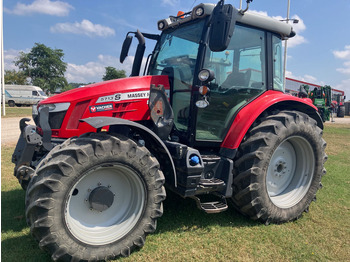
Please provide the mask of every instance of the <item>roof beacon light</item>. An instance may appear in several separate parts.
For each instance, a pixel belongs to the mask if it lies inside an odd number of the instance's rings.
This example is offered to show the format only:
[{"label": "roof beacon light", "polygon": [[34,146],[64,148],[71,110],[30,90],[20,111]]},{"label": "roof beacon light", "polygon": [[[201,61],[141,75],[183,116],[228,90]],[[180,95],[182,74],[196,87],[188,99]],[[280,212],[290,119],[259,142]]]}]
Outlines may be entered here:
[{"label": "roof beacon light", "polygon": [[179,18],[184,18],[184,14],[186,14],[182,11],[178,11],[177,16]]}]

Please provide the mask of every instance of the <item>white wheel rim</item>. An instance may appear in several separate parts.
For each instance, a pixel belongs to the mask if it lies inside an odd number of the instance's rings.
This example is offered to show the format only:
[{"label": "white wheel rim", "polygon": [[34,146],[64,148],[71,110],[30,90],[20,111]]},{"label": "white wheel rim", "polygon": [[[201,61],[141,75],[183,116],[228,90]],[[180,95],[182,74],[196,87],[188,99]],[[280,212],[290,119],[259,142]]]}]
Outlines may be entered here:
[{"label": "white wheel rim", "polygon": [[266,181],[267,192],[272,202],[277,206],[281,208],[289,208],[294,206],[301,201],[308,191],[312,182],[315,166],[315,159],[313,150],[309,142],[302,137],[294,136],[287,139],[280,144],[272,155],[267,172]]},{"label": "white wheel rim", "polygon": [[[129,167],[118,164],[105,167],[99,167],[88,172],[78,181],[72,189],[66,203],[65,214],[65,218],[66,224],[71,233],[79,240],[85,243],[95,245],[104,245],[119,240],[132,230],[139,220],[143,210],[145,198],[145,191],[143,183],[138,174]],[[111,206],[102,212],[92,209],[89,200],[89,196],[93,190],[100,187],[108,188],[114,195],[113,202]]]}]

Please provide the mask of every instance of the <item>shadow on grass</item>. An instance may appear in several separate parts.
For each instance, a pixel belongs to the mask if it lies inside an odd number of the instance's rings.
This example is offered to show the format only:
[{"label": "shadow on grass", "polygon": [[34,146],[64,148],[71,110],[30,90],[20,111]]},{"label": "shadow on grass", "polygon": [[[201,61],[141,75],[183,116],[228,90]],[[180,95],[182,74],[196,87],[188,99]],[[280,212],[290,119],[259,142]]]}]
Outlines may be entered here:
[{"label": "shadow on grass", "polygon": [[[29,229],[26,223],[25,214],[25,192],[19,188],[15,190],[2,192],[2,238],[2,247],[1,256],[4,261],[50,261],[50,257],[47,253],[40,250],[38,244],[30,234]],[[164,214],[158,221],[156,235],[168,232],[181,232],[191,230],[210,228],[211,226],[234,227],[249,227],[262,225],[260,223],[252,220],[236,212],[234,208],[230,205],[228,210],[222,213],[214,214],[208,214],[198,209],[194,200],[190,199],[184,199],[167,189],[167,198],[164,202]],[[24,231],[28,228],[27,232]]]},{"label": "shadow on grass", "polygon": [[13,262],[24,261],[28,262],[34,261],[32,262],[45,261],[51,261],[51,258],[49,254],[43,251],[39,248],[38,244],[30,234],[26,234],[19,237],[13,237],[2,240],[1,245],[2,246],[1,251],[1,260],[8,262],[15,261]]},{"label": "shadow on grass", "polygon": [[164,215],[159,219],[156,234],[160,234],[163,232],[172,231],[176,232],[181,231],[195,227],[198,228],[204,228],[212,226],[235,227],[248,227],[261,225],[261,223],[244,216],[236,211],[233,206],[229,204],[229,209],[225,212],[214,214],[208,214],[203,211],[198,209],[194,200],[188,198],[184,199],[167,189],[167,198],[164,202]]},{"label": "shadow on grass", "polygon": [[3,234],[9,231],[18,232],[22,231],[23,229],[27,227],[26,223],[25,214],[25,191],[21,189],[18,189],[10,191],[1,191],[1,230]]}]

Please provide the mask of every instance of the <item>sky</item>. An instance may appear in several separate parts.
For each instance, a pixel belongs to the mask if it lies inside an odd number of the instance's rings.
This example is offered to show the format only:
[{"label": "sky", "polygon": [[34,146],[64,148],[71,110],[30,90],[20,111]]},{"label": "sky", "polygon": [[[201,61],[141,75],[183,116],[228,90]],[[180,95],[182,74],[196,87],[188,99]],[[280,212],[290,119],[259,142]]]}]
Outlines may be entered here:
[{"label": "sky", "polygon": [[[123,64],[118,63],[122,43],[127,32],[138,29],[143,32],[152,33],[160,33],[157,29],[157,21],[172,15],[176,15],[178,11],[189,11],[196,5],[203,3],[218,3],[212,0],[153,0],[145,1],[127,0],[76,0],[72,1],[62,0],[3,0],[4,14],[4,51],[5,69],[17,69],[13,62],[20,52],[29,52],[35,43],[41,43],[52,48],[62,49],[65,55],[64,60],[67,64],[66,79],[70,82],[88,83],[102,81],[106,66],[112,66],[118,69],[124,69],[130,75],[133,58],[133,51],[137,47],[134,39],[129,55]],[[322,85],[328,85],[346,92],[348,101],[350,97],[350,37],[349,28],[350,0],[290,0],[290,17],[298,19],[300,23],[292,25],[297,35],[288,41],[287,77]],[[254,0],[250,5],[250,11],[281,19],[286,18],[288,0]],[[145,42],[147,46],[145,57],[152,51],[155,42],[150,40]],[[240,0],[226,0],[225,3],[229,3],[239,8]],[[245,9],[245,0],[242,2]]]}]

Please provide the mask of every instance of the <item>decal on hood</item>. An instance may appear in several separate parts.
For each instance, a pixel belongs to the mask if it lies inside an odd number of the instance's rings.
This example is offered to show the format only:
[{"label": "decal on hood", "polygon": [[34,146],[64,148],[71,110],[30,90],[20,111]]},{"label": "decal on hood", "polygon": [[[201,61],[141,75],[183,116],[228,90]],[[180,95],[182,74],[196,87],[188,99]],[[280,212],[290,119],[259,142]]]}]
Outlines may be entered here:
[{"label": "decal on hood", "polygon": [[90,113],[94,113],[106,111],[113,110],[113,104],[106,104],[102,105],[94,105],[89,107]]},{"label": "decal on hood", "polygon": [[113,102],[123,101],[127,100],[140,99],[148,99],[149,97],[149,91],[138,91],[136,92],[122,93],[118,93],[111,95],[100,97],[98,99],[96,102],[96,103]]},{"label": "decal on hood", "polygon": [[[96,103],[115,102],[130,100],[139,99],[148,99],[150,91],[136,91],[138,92],[119,93],[118,93],[111,95],[99,97],[96,102]],[[165,92],[167,96],[168,98],[170,94],[170,91],[166,89]]]}]

